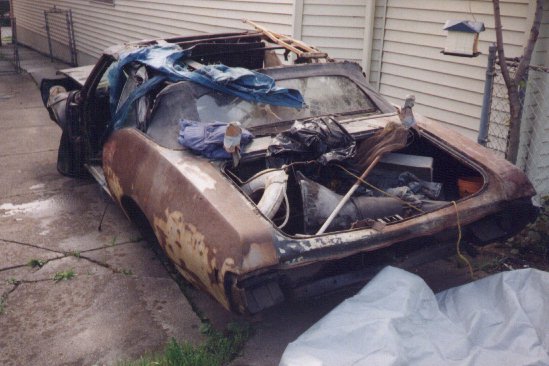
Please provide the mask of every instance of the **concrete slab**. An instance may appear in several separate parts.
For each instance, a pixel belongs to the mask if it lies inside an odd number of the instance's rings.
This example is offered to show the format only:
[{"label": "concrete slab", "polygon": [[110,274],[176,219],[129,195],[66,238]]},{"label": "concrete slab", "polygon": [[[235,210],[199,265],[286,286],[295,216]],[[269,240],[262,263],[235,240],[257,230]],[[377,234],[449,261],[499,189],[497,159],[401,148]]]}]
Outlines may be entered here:
[{"label": "concrete slab", "polygon": [[[27,195],[31,194],[41,196],[45,194],[49,191],[57,191],[61,189],[65,186],[70,186],[72,179],[61,176],[57,171],[56,166],[57,151],[54,148],[48,151],[23,154],[9,155],[10,151],[6,152],[7,156],[3,156],[0,152],[0,172],[5,172],[0,189],[0,196],[7,200],[11,197],[21,195]],[[25,159],[26,163],[21,165],[21,159]]]},{"label": "concrete slab", "polygon": [[47,281],[21,284],[10,294],[4,314],[1,319],[3,335],[0,339],[0,365],[78,365],[113,364],[122,359],[136,359],[145,351],[159,350],[170,338],[200,340],[199,324],[188,305],[181,296],[170,296],[179,291],[172,280],[161,278],[134,278],[117,274],[98,276],[79,276],[71,280],[54,283]]},{"label": "concrete slab", "polygon": [[34,246],[22,245],[17,243],[2,241],[0,239],[0,252],[3,254],[0,257],[0,283],[7,279],[8,279],[2,271],[6,269],[18,266],[26,266],[31,259],[48,260],[60,256],[60,254],[52,251]]},{"label": "concrete slab", "polygon": [[[58,148],[60,133],[59,127],[53,126],[38,126],[36,127],[25,127],[14,129],[10,129],[4,130],[0,136],[0,154],[4,155],[8,154],[12,155],[19,154],[27,154],[30,152],[44,152],[53,150]],[[21,135],[25,135],[24,139],[19,138]]]},{"label": "concrete slab", "polygon": [[34,107],[20,108],[3,108],[1,111],[4,129],[20,128],[23,127],[57,126],[49,117],[49,115],[42,104]]},{"label": "concrete slab", "polygon": [[[72,186],[69,180],[59,191],[49,192],[39,195],[31,195],[17,196],[6,199],[0,198],[0,239],[45,245],[52,249],[60,251],[84,251],[110,245],[114,242],[119,243],[134,241],[140,237],[138,231],[126,218],[118,208],[110,204],[103,220],[102,231],[98,231],[98,226],[106,204],[100,194],[100,190],[97,184],[90,182],[86,185],[78,185]],[[74,181],[76,185],[80,181]]]},{"label": "concrete slab", "polygon": [[3,60],[0,59],[0,74],[9,73],[13,73],[14,71],[11,62]]},{"label": "concrete slab", "polygon": [[[114,364],[120,360],[137,358],[145,353],[161,350],[172,336],[181,341],[199,342],[203,339],[199,330],[200,320],[177,285],[169,275],[148,245],[139,240],[139,234],[118,208],[111,204],[99,232],[98,225],[107,203],[97,184],[89,180],[76,180],[63,177],[56,172],[56,154],[60,129],[46,118],[36,86],[27,75],[0,75],[0,161],[0,291],[0,364],[5,365],[71,365]],[[73,270],[76,275],[71,279],[54,282],[55,273]],[[40,268],[32,268],[26,264],[32,258],[50,260]]]},{"label": "concrete slab", "polygon": [[[59,259],[52,260],[45,264],[42,268],[32,271],[20,280],[27,281],[53,281],[57,275],[64,273],[72,273],[74,279],[75,278],[113,274],[115,272],[110,269],[86,259],[71,255],[67,255]],[[76,252],[75,255],[79,255]]]},{"label": "concrete slab", "polygon": [[106,264],[119,272],[134,276],[138,276],[164,278],[170,277],[156,254],[151,249],[150,244],[144,241],[137,241],[124,244],[119,244],[102,249],[83,252],[82,255],[93,260]]},{"label": "concrete slab", "polygon": [[[20,65],[21,69],[30,75],[37,85],[40,85],[41,80],[44,78],[54,77],[58,70],[69,68],[72,67],[66,63],[55,60],[52,62],[49,56],[40,53],[19,44],[18,52],[19,50]],[[0,49],[0,60],[13,60],[13,51],[14,53],[13,45],[6,45]]]},{"label": "concrete slab", "polygon": [[[10,291],[14,290],[15,286],[13,281],[25,277],[29,273],[35,270],[27,266],[17,268],[5,269],[0,270],[0,297],[8,296]],[[0,315],[0,326],[2,323],[2,316],[6,309],[6,303],[2,302],[0,305],[0,310],[3,312]]]}]

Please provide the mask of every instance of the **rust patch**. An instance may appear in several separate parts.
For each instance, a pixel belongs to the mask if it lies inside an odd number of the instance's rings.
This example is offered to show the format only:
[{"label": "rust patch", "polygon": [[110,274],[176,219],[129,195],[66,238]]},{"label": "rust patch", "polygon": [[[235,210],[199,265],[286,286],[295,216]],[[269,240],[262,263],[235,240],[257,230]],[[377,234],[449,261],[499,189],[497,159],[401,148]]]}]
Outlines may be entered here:
[{"label": "rust patch", "polygon": [[104,165],[103,169],[106,180],[108,186],[110,191],[117,201],[120,202],[123,195],[123,190],[121,186],[119,178],[117,176],[111,168],[110,166]]},{"label": "rust patch", "polygon": [[234,267],[234,260],[231,258],[226,258],[223,262],[219,264],[214,252],[208,245],[205,235],[198,231],[194,225],[185,221],[182,213],[178,211],[170,211],[166,209],[164,218],[154,216],[154,227],[158,237],[164,241],[163,245],[170,249],[166,252],[181,270],[182,274],[193,283],[201,287],[206,287],[209,292],[225,306],[228,307],[228,303],[223,285],[220,279],[226,271]]},{"label": "rust patch", "polygon": [[116,150],[116,143],[112,139],[104,145],[103,152],[103,169],[107,184],[111,193],[119,203],[123,195],[123,190],[121,185],[120,180],[117,175],[113,172],[112,165],[113,161]]}]

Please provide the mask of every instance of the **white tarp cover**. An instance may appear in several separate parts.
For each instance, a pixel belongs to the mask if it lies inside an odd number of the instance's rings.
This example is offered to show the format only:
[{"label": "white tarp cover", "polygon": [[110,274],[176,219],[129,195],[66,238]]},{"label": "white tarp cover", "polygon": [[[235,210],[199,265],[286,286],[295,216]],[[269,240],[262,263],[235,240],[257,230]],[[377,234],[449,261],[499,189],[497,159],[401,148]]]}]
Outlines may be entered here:
[{"label": "white tarp cover", "polygon": [[458,287],[447,290],[435,295],[421,278],[403,270],[387,266],[355,296],[346,300],[309,329],[296,340],[288,345],[280,362],[281,366],[360,365],[513,365],[549,365],[549,273],[532,269],[525,269],[501,273]]}]

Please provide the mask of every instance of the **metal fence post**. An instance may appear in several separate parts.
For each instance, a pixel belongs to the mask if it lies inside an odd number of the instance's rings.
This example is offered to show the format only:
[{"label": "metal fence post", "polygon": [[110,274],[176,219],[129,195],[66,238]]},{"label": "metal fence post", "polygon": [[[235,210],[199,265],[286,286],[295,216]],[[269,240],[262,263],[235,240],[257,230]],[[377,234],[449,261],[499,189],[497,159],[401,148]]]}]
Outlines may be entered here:
[{"label": "metal fence post", "polygon": [[16,18],[12,16],[11,20],[12,32],[12,42],[14,50],[13,56],[17,74],[18,73],[21,73],[21,68],[19,50],[19,46],[17,32],[17,25]]},{"label": "metal fence post", "polygon": [[45,23],[45,25],[47,36],[49,50],[50,60],[52,62],[54,62],[53,56],[52,43],[50,31],[48,15],[48,11],[44,11]]},{"label": "metal fence post", "polygon": [[491,45],[489,48],[488,58],[488,62],[486,70],[486,78],[485,82],[482,108],[480,122],[479,131],[477,141],[480,145],[486,146],[488,139],[488,135],[490,119],[492,100],[492,93],[494,78],[495,67],[496,57],[496,51],[497,49],[495,45]]}]

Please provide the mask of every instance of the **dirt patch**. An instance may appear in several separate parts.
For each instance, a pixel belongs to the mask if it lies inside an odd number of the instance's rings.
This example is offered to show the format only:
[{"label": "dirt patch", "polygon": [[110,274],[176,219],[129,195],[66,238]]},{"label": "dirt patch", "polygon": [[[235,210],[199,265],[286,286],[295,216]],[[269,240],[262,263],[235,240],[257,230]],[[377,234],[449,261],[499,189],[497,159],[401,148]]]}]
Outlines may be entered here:
[{"label": "dirt patch", "polygon": [[540,214],[535,222],[528,225],[517,235],[503,242],[497,242],[478,249],[478,256],[473,253],[476,269],[483,272],[492,273],[523,268],[534,268],[546,271],[549,271],[549,196],[542,197],[542,206],[540,210]]}]

